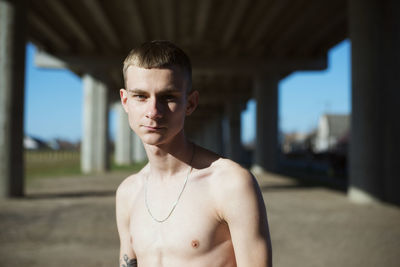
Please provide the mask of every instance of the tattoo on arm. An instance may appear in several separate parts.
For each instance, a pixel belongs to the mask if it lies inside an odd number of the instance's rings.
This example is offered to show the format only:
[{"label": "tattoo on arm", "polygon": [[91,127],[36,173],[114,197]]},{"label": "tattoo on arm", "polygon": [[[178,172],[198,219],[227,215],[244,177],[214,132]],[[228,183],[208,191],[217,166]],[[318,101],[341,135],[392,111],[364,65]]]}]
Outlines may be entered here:
[{"label": "tattoo on arm", "polygon": [[129,257],[125,254],[124,254],[123,258],[124,264],[123,262],[121,267],[137,267],[137,259],[129,259]]}]

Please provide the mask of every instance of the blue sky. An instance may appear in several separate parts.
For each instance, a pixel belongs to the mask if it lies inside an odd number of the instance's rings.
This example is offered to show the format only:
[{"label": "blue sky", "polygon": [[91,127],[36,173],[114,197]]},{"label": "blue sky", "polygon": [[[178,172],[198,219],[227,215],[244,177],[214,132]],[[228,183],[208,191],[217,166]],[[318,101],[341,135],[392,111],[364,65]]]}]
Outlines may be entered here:
[{"label": "blue sky", "polygon": [[25,96],[24,125],[26,134],[45,139],[60,138],[66,139],[72,141],[77,141],[81,138],[82,124],[82,83],[80,77],[69,71],[63,70],[44,69],[35,67],[33,62],[35,47],[28,43],[27,48],[25,82]]},{"label": "blue sky", "polygon": [[[324,113],[349,113],[351,109],[350,84],[350,42],[346,40],[331,49],[328,55],[328,69],[323,71],[295,72],[279,82],[279,121],[280,129],[284,132],[291,132],[295,131],[306,132],[316,127],[320,115]],[[25,88],[25,118],[24,125],[26,134],[45,139],[60,138],[72,141],[80,141],[82,129],[82,81],[78,76],[67,70],[57,70],[37,68],[33,64],[35,49],[33,45],[27,44],[27,53]],[[249,101],[247,108],[242,114],[242,138],[245,143],[251,141],[255,135],[255,108],[257,104],[253,101]],[[111,135],[114,136],[115,116],[112,112],[110,117]]]}]

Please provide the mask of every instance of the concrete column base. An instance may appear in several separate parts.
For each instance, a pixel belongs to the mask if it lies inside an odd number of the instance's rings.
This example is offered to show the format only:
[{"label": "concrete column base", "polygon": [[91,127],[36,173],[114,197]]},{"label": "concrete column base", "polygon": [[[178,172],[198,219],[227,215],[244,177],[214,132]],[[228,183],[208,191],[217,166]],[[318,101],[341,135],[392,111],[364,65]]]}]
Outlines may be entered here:
[{"label": "concrete column base", "polygon": [[352,202],[360,204],[368,204],[372,203],[381,202],[379,199],[368,193],[355,187],[353,187],[351,186],[348,190],[348,197]]},{"label": "concrete column base", "polygon": [[253,173],[255,176],[260,175],[261,175],[267,172],[262,166],[255,164],[253,164],[250,169],[251,173]]}]

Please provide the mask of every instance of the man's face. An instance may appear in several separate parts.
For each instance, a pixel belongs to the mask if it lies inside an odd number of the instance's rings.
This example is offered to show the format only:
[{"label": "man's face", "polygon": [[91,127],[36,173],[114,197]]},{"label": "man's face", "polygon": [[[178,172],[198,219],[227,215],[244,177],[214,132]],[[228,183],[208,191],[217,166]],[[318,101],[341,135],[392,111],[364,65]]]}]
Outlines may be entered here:
[{"label": "man's face", "polygon": [[130,126],[141,139],[145,143],[151,145],[159,145],[169,141],[180,132],[183,128],[185,116],[192,112],[191,106],[186,94],[186,78],[180,69],[176,67],[157,69],[159,68],[147,69],[134,66],[130,66],[126,72],[126,88],[120,90],[121,101],[125,110],[128,114],[129,122]]}]

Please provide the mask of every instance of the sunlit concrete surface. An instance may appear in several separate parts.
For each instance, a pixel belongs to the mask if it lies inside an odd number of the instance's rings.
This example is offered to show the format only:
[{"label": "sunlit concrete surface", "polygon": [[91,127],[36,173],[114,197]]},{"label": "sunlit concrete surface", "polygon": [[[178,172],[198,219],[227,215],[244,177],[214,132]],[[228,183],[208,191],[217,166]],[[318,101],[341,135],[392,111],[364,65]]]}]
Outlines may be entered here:
[{"label": "sunlit concrete surface", "polygon": [[[365,267],[380,266],[390,267],[399,266],[398,253],[400,249],[400,211],[398,207],[378,203],[361,205],[350,202],[345,193],[327,188],[302,184],[286,177],[268,174],[262,174],[257,177],[267,205],[273,248],[274,267],[293,267],[331,266],[352,267],[361,266]],[[114,193],[117,186],[127,173],[112,173],[106,175],[33,180],[27,184],[27,198],[4,200],[0,203],[0,266],[65,266],[84,267],[117,266],[118,248],[119,244],[115,222],[114,209]]]},{"label": "sunlit concrete surface", "polygon": [[388,266],[399,266],[400,236],[400,211],[398,207],[377,203],[365,205],[356,204],[348,200],[345,192],[335,191],[328,188],[300,184],[294,180],[285,177],[274,175],[259,175],[258,179],[266,202],[273,245],[273,252],[274,266],[282,267],[299,266],[310,267],[325,266],[357,267]]}]

